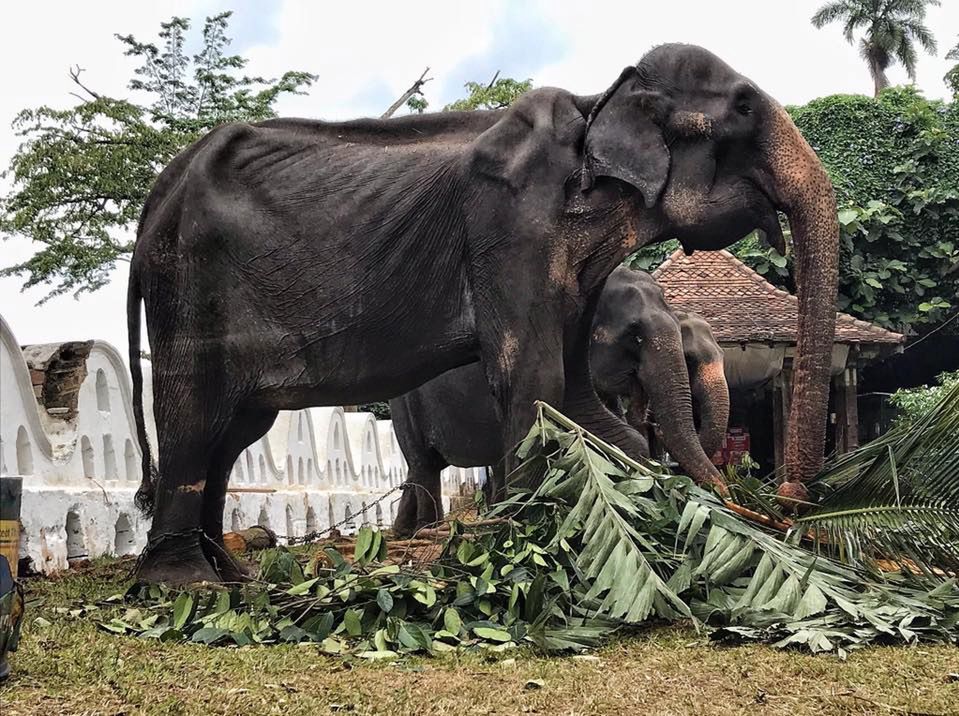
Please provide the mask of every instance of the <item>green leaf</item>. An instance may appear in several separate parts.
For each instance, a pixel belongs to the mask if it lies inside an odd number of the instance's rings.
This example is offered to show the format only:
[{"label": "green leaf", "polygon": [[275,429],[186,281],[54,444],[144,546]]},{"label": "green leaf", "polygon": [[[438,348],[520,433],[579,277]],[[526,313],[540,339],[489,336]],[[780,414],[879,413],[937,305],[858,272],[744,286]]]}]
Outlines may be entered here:
[{"label": "green leaf", "polygon": [[362,634],[362,612],[355,609],[348,609],[345,613],[343,619],[343,623],[346,630],[350,636],[357,637]]},{"label": "green leaf", "polygon": [[477,637],[490,641],[499,642],[506,642],[511,641],[511,635],[506,631],[499,629],[484,627],[474,627],[472,630]]},{"label": "green leaf", "polygon": [[173,620],[172,624],[174,629],[182,630],[192,615],[194,604],[193,596],[187,592],[183,592],[177,597],[173,607]]},{"label": "green leaf", "polygon": [[458,612],[455,608],[449,607],[444,610],[444,626],[447,631],[454,635],[458,635],[462,628],[462,622]]},{"label": "green leaf", "polygon": [[387,614],[393,609],[394,601],[392,596],[388,590],[380,588],[377,593],[376,602],[382,611]]},{"label": "green leaf", "polygon": [[317,577],[299,583],[288,589],[286,593],[292,596],[302,595],[308,593],[319,580],[319,578]]},{"label": "green leaf", "polygon": [[850,208],[843,209],[838,212],[838,220],[841,225],[845,227],[855,222],[858,218],[859,214],[858,210]]},{"label": "green leaf", "polygon": [[354,560],[359,564],[365,564],[369,559],[374,537],[372,528],[369,526],[362,526],[357,534],[354,549]]}]

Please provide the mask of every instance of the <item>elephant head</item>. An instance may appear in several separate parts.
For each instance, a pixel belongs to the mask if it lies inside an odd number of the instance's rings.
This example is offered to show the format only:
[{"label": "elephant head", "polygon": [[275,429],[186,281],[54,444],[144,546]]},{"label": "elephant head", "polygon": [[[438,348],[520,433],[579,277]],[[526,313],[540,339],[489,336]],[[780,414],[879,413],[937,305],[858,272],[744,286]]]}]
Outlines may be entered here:
[{"label": "elephant head", "polygon": [[[704,404],[714,397],[721,401],[722,395],[711,396],[711,370],[715,368],[705,346],[696,346],[692,339],[687,350],[682,322],[666,302],[661,287],[646,273],[618,266],[607,280],[595,316],[589,356],[590,369],[595,387],[607,405],[622,395],[631,399],[626,421],[642,433],[646,432],[646,407],[654,413],[664,445],[685,471],[699,483],[708,482],[722,485],[721,475],[709,459],[709,450],[704,450],[703,429],[697,434],[694,416],[694,404],[697,398],[701,412],[701,425],[710,440],[714,440],[717,428],[720,442],[726,427],[722,404],[715,406],[715,414],[709,414],[713,406]],[[694,354],[693,364],[688,368],[690,354]],[[728,417],[728,393],[725,402],[725,410]],[[722,375],[721,356],[717,367]]]},{"label": "elephant head", "polygon": [[705,453],[710,456],[720,449],[728,426],[730,406],[729,392],[724,370],[724,354],[717,342],[707,321],[696,313],[681,311],[675,311],[682,334],[682,341],[693,401],[693,411],[700,442]]},{"label": "elephant head", "polygon": [[636,66],[626,68],[612,87],[595,102],[587,120],[581,187],[588,192],[601,176],[624,182],[639,191],[649,211],[656,212],[662,228],[659,239],[678,238],[686,251],[724,248],[757,228],[779,252],[785,249],[777,211],[785,213],[791,225],[800,307],[793,396],[787,432],[786,457],[787,479],[792,482],[807,480],[819,471],[823,459],[830,361],[834,330],[838,253],[838,229],[833,188],[821,163],[781,105],[710,52],[696,46],[669,44],[652,49]]}]

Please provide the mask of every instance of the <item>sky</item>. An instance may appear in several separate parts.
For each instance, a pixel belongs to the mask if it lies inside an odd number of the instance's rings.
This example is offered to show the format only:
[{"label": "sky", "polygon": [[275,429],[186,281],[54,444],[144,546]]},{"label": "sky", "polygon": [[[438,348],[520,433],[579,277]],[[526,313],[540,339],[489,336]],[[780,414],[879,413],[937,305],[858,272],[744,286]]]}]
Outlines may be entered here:
[{"label": "sky", "polygon": [[[673,0],[669,2],[578,0],[491,0],[467,3],[429,0],[328,2],[317,0],[166,0],[145,3],[113,0],[76,2],[6,0],[0,7],[0,64],[4,76],[0,104],[0,170],[6,168],[19,142],[9,125],[19,110],[44,105],[65,107],[75,103],[67,68],[79,64],[86,84],[105,94],[123,97],[135,63],[124,56],[114,33],[132,34],[141,40],[155,40],[160,23],[174,15],[191,17],[198,28],[204,17],[232,8],[233,50],[249,58],[248,72],[271,77],[296,68],[319,76],[309,95],[285,98],[276,106],[280,115],[335,119],[380,114],[429,66],[425,93],[434,110],[463,95],[465,81],[487,81],[496,73],[585,94],[603,91],[622,69],[657,44],[679,41],[703,45],[785,104],[800,104],[831,93],[872,93],[872,82],[856,47],[846,43],[838,25],[816,31],[808,20],[823,0]],[[22,279],[0,278],[0,312],[22,344],[94,338],[109,341],[126,354],[125,299],[128,265],[119,262],[109,285],[92,294],[62,296],[36,306],[49,290],[41,286],[21,292]],[[928,9],[927,24],[940,42],[939,57],[920,55],[916,83],[928,97],[947,97],[942,78],[951,64],[942,57],[959,39],[959,1],[944,0],[941,7]],[[22,262],[35,252],[31,244],[20,236],[0,241],[0,267]],[[905,73],[896,67],[889,74],[893,83],[905,83]],[[0,179],[0,191],[7,193],[9,180]]]}]

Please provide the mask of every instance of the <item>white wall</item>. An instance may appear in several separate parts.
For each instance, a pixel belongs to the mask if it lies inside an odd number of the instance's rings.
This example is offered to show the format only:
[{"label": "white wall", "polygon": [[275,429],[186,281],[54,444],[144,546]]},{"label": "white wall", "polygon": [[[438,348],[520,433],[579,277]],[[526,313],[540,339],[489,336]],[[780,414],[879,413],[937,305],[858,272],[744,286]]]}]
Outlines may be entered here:
[{"label": "white wall", "polygon": [[[23,476],[21,556],[29,556],[37,569],[50,573],[68,567],[68,559],[136,553],[144,546],[149,523],[133,506],[133,496],[140,481],[141,452],[135,435],[129,376],[116,348],[97,340],[87,361],[87,375],[79,390],[77,419],[67,423],[43,416],[33,394],[29,372],[12,331],[0,315],[0,474]],[[224,517],[226,531],[263,523],[282,536],[299,536],[353,518],[340,532],[348,533],[364,523],[391,525],[399,501],[398,490],[380,504],[379,515],[373,503],[405,480],[407,468],[389,421],[378,421],[369,413],[347,413],[337,407],[282,412],[267,435],[243,451],[233,468]],[[470,490],[480,483],[480,469],[449,468],[443,473],[444,507],[448,508],[449,496],[463,486]],[[149,362],[143,364],[145,411],[151,442],[155,447]]]}]

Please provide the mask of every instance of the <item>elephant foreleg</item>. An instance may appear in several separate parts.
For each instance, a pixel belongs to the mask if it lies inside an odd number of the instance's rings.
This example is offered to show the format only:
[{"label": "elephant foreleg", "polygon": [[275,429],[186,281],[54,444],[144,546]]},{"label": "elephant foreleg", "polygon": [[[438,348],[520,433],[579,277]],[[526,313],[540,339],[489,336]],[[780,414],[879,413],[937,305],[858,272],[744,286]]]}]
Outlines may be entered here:
[{"label": "elephant foreleg", "polygon": [[233,465],[244,449],[264,435],[272,425],[277,415],[277,411],[242,411],[232,422],[210,466],[204,491],[202,526],[205,539],[201,545],[207,558],[214,566],[222,580],[229,582],[244,581],[247,577],[246,571],[226,547],[223,538],[223,518],[230,473]]},{"label": "elephant foreleg", "polygon": [[436,524],[443,519],[444,513],[442,501],[441,470],[446,466],[434,460],[411,464],[402,492],[396,518],[393,525],[393,531],[395,535],[404,537],[412,535],[420,529]]}]

